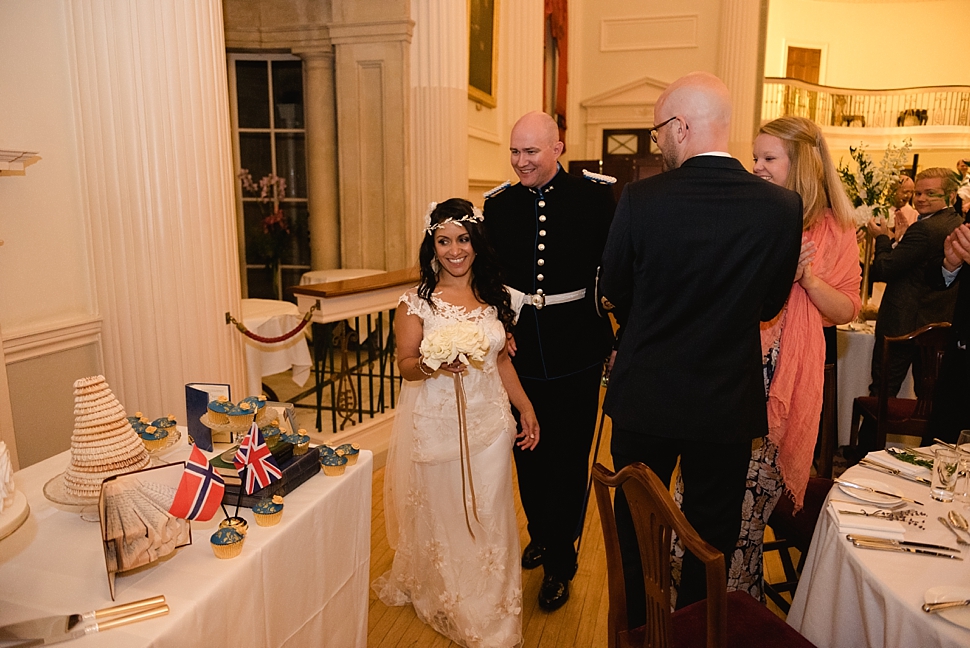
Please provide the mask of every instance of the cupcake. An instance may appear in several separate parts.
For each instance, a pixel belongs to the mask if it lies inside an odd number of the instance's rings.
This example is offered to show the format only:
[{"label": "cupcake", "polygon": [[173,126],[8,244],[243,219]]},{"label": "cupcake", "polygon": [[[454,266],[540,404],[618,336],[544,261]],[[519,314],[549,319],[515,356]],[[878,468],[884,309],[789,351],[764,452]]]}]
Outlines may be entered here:
[{"label": "cupcake", "polygon": [[260,431],[267,445],[275,444],[279,439],[281,432],[278,419],[273,419],[272,422],[267,425],[260,428]]},{"label": "cupcake", "polygon": [[250,396],[243,399],[240,404],[244,402],[249,403],[253,411],[258,415],[261,410],[265,407],[267,400],[266,396],[262,394],[258,396]]},{"label": "cupcake", "polygon": [[147,418],[146,418],[139,412],[140,416],[132,417],[127,417],[134,431],[140,436],[148,426],[150,424]]},{"label": "cupcake", "polygon": [[150,451],[158,449],[164,446],[170,433],[150,425],[142,430],[139,435],[146,448]]},{"label": "cupcake", "polygon": [[306,429],[300,429],[295,433],[282,434],[282,441],[293,444],[293,455],[301,455],[306,453],[309,447],[310,438],[306,433]]},{"label": "cupcake", "polygon": [[333,454],[321,455],[320,462],[324,472],[327,476],[339,476],[343,475],[347,464],[347,460],[343,455],[342,451],[338,450]]},{"label": "cupcake", "polygon": [[132,426],[134,427],[136,423],[140,421],[144,416],[143,412],[138,411],[132,416],[128,416],[127,419]]},{"label": "cupcake", "polygon": [[335,455],[335,449],[327,445],[319,445],[318,449],[321,458],[328,455]]},{"label": "cupcake", "polygon": [[252,510],[257,524],[264,527],[273,526],[279,523],[283,513],[283,498],[279,495],[275,495],[271,498],[263,499],[253,506]]},{"label": "cupcake", "polygon": [[174,415],[170,414],[168,416],[159,418],[151,422],[151,425],[170,434],[175,432],[177,423]]},{"label": "cupcake", "polygon": [[252,404],[248,402],[240,402],[239,404],[230,406],[227,413],[230,423],[235,426],[241,426],[251,424],[254,418],[255,410]]},{"label": "cupcake", "polygon": [[211,536],[210,541],[215,556],[220,559],[230,559],[240,555],[244,543],[245,537],[235,529],[230,527],[224,527],[219,529]]},{"label": "cupcake", "polygon": [[208,413],[209,421],[214,424],[226,424],[229,422],[228,413],[232,404],[226,396],[218,396],[216,400],[210,401],[208,405]]},{"label": "cupcake", "polygon": [[358,458],[360,449],[358,444],[343,444],[336,449],[344,452],[344,456],[347,458],[349,466],[355,465]]},{"label": "cupcake", "polygon": [[248,523],[244,518],[236,516],[237,517],[231,517],[224,519],[220,522],[219,528],[232,528],[244,536],[245,536],[248,530]]}]

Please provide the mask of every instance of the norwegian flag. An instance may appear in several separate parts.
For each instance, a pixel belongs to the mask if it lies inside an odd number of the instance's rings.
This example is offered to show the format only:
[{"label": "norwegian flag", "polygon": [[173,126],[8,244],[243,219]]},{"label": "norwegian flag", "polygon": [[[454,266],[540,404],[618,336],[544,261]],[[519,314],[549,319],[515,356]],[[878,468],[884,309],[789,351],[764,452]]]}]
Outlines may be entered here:
[{"label": "norwegian flag", "polygon": [[212,467],[200,449],[193,444],[191,453],[186,465],[169,512],[173,516],[188,520],[208,521],[212,518],[222,502],[225,486],[223,479]]},{"label": "norwegian flag", "polygon": [[250,495],[254,492],[268,486],[281,478],[282,474],[271,453],[265,443],[258,426],[254,421],[233,459],[234,464],[241,476],[245,471],[245,485],[246,493]]}]

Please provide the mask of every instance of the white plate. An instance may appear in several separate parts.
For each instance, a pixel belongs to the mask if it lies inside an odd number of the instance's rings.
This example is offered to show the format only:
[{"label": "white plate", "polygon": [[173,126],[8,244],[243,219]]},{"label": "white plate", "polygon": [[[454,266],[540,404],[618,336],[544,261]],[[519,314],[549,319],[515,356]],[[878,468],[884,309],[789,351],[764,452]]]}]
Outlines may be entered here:
[{"label": "white plate", "polygon": [[897,496],[889,496],[847,486],[843,484],[839,484],[840,489],[846,494],[856,499],[863,501],[881,505],[891,504],[895,504],[901,501],[902,492],[900,490],[880,481],[862,478],[847,480],[862,486],[867,486],[879,490],[895,494]]},{"label": "white plate", "polygon": [[[970,599],[970,588],[955,586],[937,586],[926,591],[924,595],[924,602],[930,603]],[[970,629],[970,607],[963,607],[951,608],[932,613],[958,625]]]}]

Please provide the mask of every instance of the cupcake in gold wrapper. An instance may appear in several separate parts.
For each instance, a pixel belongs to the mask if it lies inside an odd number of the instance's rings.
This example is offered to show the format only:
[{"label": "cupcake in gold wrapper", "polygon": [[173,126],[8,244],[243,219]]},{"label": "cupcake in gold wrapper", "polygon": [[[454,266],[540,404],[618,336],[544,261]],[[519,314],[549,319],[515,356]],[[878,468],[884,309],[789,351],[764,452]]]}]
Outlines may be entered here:
[{"label": "cupcake in gold wrapper", "polygon": [[334,454],[321,455],[320,462],[324,473],[328,476],[340,476],[344,474],[348,461],[341,450],[338,449]]},{"label": "cupcake in gold wrapper", "polygon": [[228,412],[233,405],[226,396],[221,395],[207,405],[207,413],[210,422],[214,424],[225,424],[229,423]]},{"label": "cupcake in gold wrapper", "polygon": [[210,538],[210,544],[216,557],[220,559],[230,559],[240,555],[244,544],[245,536],[241,534],[236,530],[230,527],[224,527],[216,531]]},{"label": "cupcake in gold wrapper", "polygon": [[348,466],[352,466],[356,464],[359,455],[360,449],[359,445],[355,443],[350,444],[343,444],[336,449],[343,451],[348,461]]},{"label": "cupcake in gold wrapper", "polygon": [[139,433],[139,435],[146,448],[150,451],[155,450],[164,446],[169,435],[167,431],[149,425],[144,430]]},{"label": "cupcake in gold wrapper", "polygon": [[282,441],[293,444],[293,455],[303,455],[308,451],[310,438],[306,433],[306,429],[300,429],[295,433],[290,433],[282,435]]},{"label": "cupcake in gold wrapper", "polygon": [[229,422],[235,426],[241,426],[252,423],[256,412],[252,404],[244,401],[236,405],[229,406],[228,414]]},{"label": "cupcake in gold wrapper", "polygon": [[260,428],[260,431],[267,445],[274,445],[280,438],[281,430],[279,426],[279,419],[272,419],[271,423]]},{"label": "cupcake in gold wrapper", "polygon": [[283,498],[279,495],[274,495],[271,499],[269,498],[262,500],[252,507],[252,509],[257,525],[264,527],[273,526],[280,522],[283,512]]}]

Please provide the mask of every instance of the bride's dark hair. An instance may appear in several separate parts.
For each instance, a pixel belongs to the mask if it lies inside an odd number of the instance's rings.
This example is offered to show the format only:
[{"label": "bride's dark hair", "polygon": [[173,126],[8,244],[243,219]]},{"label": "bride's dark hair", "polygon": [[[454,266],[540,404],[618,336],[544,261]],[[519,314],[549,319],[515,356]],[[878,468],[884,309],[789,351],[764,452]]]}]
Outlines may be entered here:
[{"label": "bride's dark hair", "polygon": [[[488,240],[481,222],[474,219],[473,204],[461,198],[452,198],[437,205],[430,215],[430,227],[450,219],[465,227],[476,256],[472,266],[471,289],[479,301],[495,307],[500,320],[507,331],[511,330],[514,313],[511,307],[511,298],[501,279],[501,274],[495,253]],[[419,254],[421,281],[418,287],[418,295],[433,307],[432,295],[438,283],[438,276],[432,264],[436,257],[434,236],[436,229],[424,232]]]}]

